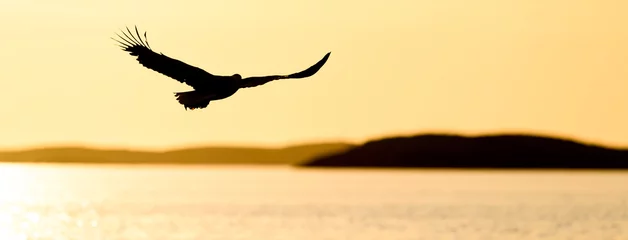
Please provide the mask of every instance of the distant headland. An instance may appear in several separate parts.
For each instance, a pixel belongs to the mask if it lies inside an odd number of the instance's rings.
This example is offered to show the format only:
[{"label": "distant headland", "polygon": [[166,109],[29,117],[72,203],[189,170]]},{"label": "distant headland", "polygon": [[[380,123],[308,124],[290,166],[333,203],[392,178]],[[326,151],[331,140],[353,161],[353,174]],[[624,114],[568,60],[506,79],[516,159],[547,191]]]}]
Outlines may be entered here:
[{"label": "distant headland", "polygon": [[142,151],[111,149],[105,150],[81,147],[54,147],[15,151],[0,151],[0,162],[27,163],[74,163],[97,164],[239,164],[274,165],[278,164],[287,165],[292,165],[304,162],[322,154],[327,154],[345,150],[354,146],[349,144],[339,143],[322,143],[320,144],[309,144],[279,148],[257,148],[235,147],[201,147],[189,148],[167,151]]},{"label": "distant headland", "polygon": [[595,145],[586,144],[572,140],[537,135],[515,134],[506,134],[484,135],[474,137],[449,134],[424,134],[408,137],[395,137],[371,141],[343,152],[319,157],[299,165],[305,167],[352,167],[403,168],[514,168],[595,169],[628,169],[628,149],[616,149]]}]

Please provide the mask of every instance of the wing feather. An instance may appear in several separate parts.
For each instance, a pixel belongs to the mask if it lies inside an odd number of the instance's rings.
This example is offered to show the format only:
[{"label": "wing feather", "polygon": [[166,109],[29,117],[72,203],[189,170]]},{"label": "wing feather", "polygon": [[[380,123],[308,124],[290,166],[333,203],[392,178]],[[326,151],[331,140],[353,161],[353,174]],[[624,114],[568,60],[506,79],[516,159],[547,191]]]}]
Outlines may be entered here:
[{"label": "wing feather", "polygon": [[318,72],[321,67],[325,64],[331,53],[330,51],[320,60],[315,64],[304,70],[300,72],[294,73],[287,75],[279,75],[263,76],[249,77],[242,80],[240,86],[242,88],[246,88],[255,87],[267,83],[271,81],[283,79],[296,79],[309,77],[313,75]]},{"label": "wing feather", "polygon": [[218,76],[213,75],[200,68],[187,64],[179,60],[171,58],[161,53],[157,53],[153,51],[147,41],[146,32],[144,34],[144,40],[135,26],[135,35],[126,27],[127,32],[121,30],[122,36],[116,33],[120,40],[112,38],[114,40],[119,43],[121,48],[133,56],[137,56],[137,61],[142,65],[147,68],[186,84],[194,88],[205,85],[207,85],[207,81],[217,80]]}]

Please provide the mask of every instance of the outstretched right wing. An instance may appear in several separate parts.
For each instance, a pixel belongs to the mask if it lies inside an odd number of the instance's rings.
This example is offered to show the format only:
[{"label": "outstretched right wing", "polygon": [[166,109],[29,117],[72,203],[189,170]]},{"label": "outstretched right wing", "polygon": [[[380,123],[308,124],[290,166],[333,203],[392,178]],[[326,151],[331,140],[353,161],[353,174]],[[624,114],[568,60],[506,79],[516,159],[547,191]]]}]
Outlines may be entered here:
[{"label": "outstretched right wing", "polygon": [[206,85],[208,80],[214,79],[218,80],[219,76],[215,76],[200,68],[192,66],[176,59],[171,58],[163,54],[154,52],[150,47],[147,41],[146,32],[144,34],[144,39],[142,39],[136,26],[135,29],[135,37],[127,27],[126,29],[129,35],[123,31],[122,32],[123,36],[116,34],[122,40],[112,39],[118,42],[123,50],[128,52],[133,56],[137,56],[137,61],[145,67],[160,73],[195,88],[198,86]]},{"label": "outstretched right wing", "polygon": [[267,83],[273,81],[283,79],[296,79],[309,77],[313,75],[319,71],[321,67],[325,64],[331,53],[332,52],[328,52],[323,58],[313,65],[306,69],[299,72],[294,73],[286,75],[277,75],[261,76],[249,77],[241,80],[240,88],[247,88],[259,86]]}]

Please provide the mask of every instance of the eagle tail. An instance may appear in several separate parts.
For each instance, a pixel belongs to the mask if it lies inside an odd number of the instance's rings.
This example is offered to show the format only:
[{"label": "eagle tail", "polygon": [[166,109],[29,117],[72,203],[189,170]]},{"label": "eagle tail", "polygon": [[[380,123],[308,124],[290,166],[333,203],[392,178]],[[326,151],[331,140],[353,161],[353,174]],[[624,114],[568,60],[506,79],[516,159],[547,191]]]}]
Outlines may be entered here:
[{"label": "eagle tail", "polygon": [[200,109],[204,108],[208,105],[211,100],[211,96],[209,96],[200,92],[194,91],[189,91],[187,92],[176,92],[175,95],[178,102],[184,106],[186,110],[189,109],[193,110],[196,109]]}]

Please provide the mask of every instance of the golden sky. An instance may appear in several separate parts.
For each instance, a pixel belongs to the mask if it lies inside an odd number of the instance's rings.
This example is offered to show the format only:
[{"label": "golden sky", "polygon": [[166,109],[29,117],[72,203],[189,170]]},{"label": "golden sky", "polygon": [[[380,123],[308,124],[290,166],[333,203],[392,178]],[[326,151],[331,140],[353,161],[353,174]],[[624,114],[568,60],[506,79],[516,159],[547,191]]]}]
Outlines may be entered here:
[{"label": "golden sky", "polygon": [[[209,1],[121,0],[99,1],[67,0],[0,0],[0,65],[0,148],[10,148],[43,145],[78,144],[148,148],[166,148],[200,144],[275,145],[330,140],[361,141],[374,137],[435,131],[457,132],[470,134],[506,131],[528,131],[561,135],[607,144],[628,146],[628,70],[628,2],[620,0],[543,0],[515,1],[493,0],[390,0],[386,1],[330,0],[221,0]],[[143,67],[131,56],[119,49],[110,38],[127,25],[147,32],[152,49],[216,74],[227,75],[238,73],[244,76],[286,73],[302,70],[319,60],[329,50],[332,54],[325,66],[314,76],[308,79],[276,81],[259,87],[241,90],[228,99],[217,101],[200,111],[186,111],[175,99],[172,92],[187,91],[190,87]]]}]

